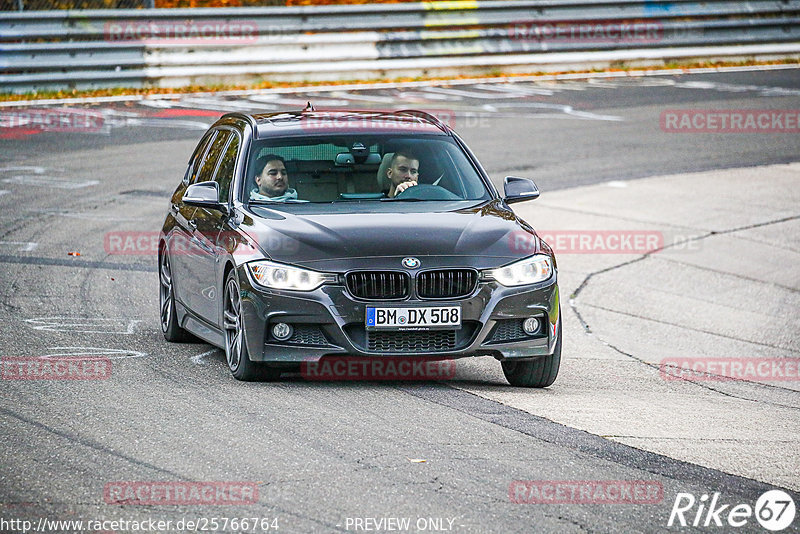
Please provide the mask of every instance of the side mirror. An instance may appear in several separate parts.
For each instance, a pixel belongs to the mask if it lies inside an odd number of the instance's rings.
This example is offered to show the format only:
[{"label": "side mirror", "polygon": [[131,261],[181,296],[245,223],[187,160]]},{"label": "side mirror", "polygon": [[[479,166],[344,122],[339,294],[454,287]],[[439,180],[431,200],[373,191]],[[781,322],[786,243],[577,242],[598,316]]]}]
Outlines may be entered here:
[{"label": "side mirror", "polygon": [[218,191],[219,185],[213,181],[207,181],[189,185],[182,199],[183,203],[194,206],[218,210],[226,214],[228,213],[228,205],[218,201],[219,195]]},{"label": "side mirror", "polygon": [[540,193],[532,179],[508,176],[504,180],[504,186],[505,202],[509,204],[527,200],[532,200],[538,198]]}]

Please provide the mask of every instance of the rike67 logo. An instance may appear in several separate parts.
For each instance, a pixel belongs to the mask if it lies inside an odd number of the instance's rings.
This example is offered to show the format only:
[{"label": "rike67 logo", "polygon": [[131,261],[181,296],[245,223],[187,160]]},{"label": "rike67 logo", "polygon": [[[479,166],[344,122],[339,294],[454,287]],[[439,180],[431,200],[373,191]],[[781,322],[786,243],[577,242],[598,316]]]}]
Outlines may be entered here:
[{"label": "rike67 logo", "polygon": [[763,528],[773,532],[782,531],[792,525],[796,514],[795,502],[789,494],[781,490],[769,490],[762,494],[757,500],[754,507],[747,503],[732,504],[723,502],[720,498],[720,492],[714,492],[710,499],[708,494],[703,494],[699,499],[690,493],[677,493],[667,524],[668,527],[733,527],[737,528],[746,526],[754,516],[757,521]]}]

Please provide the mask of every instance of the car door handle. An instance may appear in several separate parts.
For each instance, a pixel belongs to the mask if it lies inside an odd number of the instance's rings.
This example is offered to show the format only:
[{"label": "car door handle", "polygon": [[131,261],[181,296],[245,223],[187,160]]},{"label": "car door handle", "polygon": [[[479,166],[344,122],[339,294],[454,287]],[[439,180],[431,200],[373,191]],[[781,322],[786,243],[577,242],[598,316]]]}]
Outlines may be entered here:
[{"label": "car door handle", "polygon": [[189,220],[188,222],[188,226],[195,230],[197,229],[197,222],[194,220]]}]

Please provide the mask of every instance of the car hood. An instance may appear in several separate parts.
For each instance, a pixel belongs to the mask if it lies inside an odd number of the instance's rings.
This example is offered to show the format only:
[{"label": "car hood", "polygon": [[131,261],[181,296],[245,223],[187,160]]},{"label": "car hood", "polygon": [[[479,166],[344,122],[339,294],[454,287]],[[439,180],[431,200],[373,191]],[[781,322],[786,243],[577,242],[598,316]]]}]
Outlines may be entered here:
[{"label": "car hood", "polygon": [[463,209],[422,212],[412,208],[402,212],[360,213],[325,213],[301,214],[261,207],[253,210],[254,218],[247,217],[240,229],[256,241],[266,256],[276,261],[304,266],[312,269],[339,272],[363,267],[368,257],[370,268],[401,268],[398,258],[413,256],[421,260],[421,268],[437,266],[472,266],[478,268],[496,267],[541,251],[544,246],[532,228],[498,199],[481,205]]}]

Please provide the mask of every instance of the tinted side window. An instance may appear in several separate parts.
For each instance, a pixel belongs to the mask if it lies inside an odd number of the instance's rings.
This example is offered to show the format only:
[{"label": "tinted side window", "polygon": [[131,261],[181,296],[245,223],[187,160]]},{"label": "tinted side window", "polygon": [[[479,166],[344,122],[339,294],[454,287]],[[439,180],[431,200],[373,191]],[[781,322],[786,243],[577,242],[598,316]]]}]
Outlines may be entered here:
[{"label": "tinted side window", "polygon": [[208,146],[214,138],[217,132],[211,132],[210,134],[205,136],[195,150],[185,176],[184,180],[191,184],[197,182],[197,176],[203,157],[207,150]]},{"label": "tinted side window", "polygon": [[214,179],[219,185],[219,201],[227,204],[229,192],[235,169],[235,165],[237,160],[239,145],[239,137],[236,133],[232,133],[230,141],[225,151]]},{"label": "tinted side window", "polygon": [[210,147],[201,165],[200,170],[195,181],[200,182],[209,181],[213,179],[213,173],[217,163],[231,134],[231,131],[219,131],[216,137]]}]

